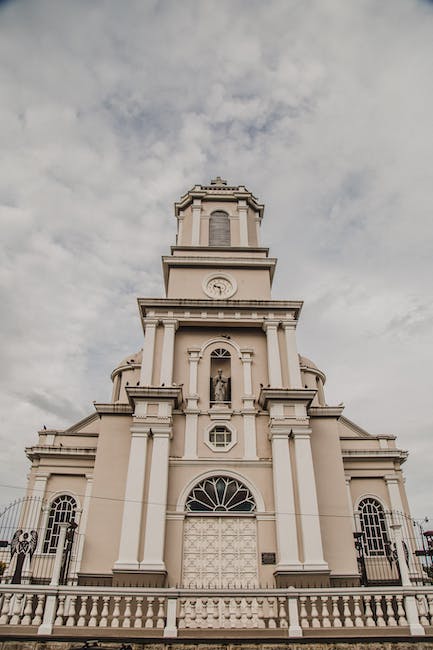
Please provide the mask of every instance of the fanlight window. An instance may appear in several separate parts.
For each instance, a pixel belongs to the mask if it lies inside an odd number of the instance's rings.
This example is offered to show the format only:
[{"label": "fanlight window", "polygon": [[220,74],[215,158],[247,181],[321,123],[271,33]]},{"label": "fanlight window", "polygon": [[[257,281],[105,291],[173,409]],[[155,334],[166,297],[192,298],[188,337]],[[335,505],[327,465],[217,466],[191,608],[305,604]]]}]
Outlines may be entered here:
[{"label": "fanlight window", "polygon": [[222,211],[215,211],[210,215],[209,226],[209,246],[230,246],[230,222],[228,214]]},{"label": "fanlight window", "polygon": [[195,486],[188,497],[186,503],[186,510],[190,512],[226,512],[230,513],[241,512],[254,512],[256,507],[253,496],[248,488],[243,484],[235,479],[224,476],[218,476],[205,479]]},{"label": "fanlight window", "polygon": [[216,348],[218,349],[213,350],[211,354],[211,358],[220,359],[230,359],[231,356],[229,351],[225,349],[221,348]]},{"label": "fanlight window", "polygon": [[364,551],[367,556],[381,556],[388,555],[390,550],[390,542],[388,534],[384,510],[380,502],[373,498],[368,497],[362,500],[359,506],[359,518],[361,530],[363,534]]},{"label": "fanlight window", "polygon": [[58,544],[60,531],[59,523],[68,523],[75,519],[75,515],[77,507],[75,499],[68,495],[63,495],[58,497],[52,502],[49,514],[47,528],[44,541],[43,550],[44,553],[55,553]]}]

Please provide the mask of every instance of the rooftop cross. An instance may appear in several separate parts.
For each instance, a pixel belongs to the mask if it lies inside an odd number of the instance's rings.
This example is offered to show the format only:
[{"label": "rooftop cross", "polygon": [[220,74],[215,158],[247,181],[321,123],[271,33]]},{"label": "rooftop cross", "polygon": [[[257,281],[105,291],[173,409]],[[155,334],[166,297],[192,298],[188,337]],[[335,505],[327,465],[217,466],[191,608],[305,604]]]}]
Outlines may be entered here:
[{"label": "rooftop cross", "polygon": [[227,181],[222,179],[219,175],[215,179],[211,180],[211,185],[219,185],[219,186],[223,185],[227,185]]}]

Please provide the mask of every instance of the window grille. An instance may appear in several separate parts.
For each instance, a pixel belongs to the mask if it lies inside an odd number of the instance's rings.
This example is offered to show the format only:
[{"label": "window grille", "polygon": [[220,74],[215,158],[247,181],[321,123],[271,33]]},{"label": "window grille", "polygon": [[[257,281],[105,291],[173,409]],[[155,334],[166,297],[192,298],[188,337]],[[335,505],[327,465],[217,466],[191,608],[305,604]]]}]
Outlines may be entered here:
[{"label": "window grille", "polygon": [[243,484],[235,479],[224,476],[218,476],[205,479],[195,486],[186,500],[186,510],[190,512],[251,512],[255,511],[255,502],[253,496],[248,488]]},{"label": "window grille", "polygon": [[43,553],[55,553],[57,548],[60,532],[60,523],[68,523],[75,519],[75,515],[77,507],[75,499],[68,495],[61,495],[52,502],[49,514],[43,549]]},{"label": "window grille", "polygon": [[366,556],[384,556],[389,554],[390,550],[390,542],[388,534],[384,510],[380,502],[373,498],[364,498],[359,505],[359,518],[361,530],[363,537],[364,551]]},{"label": "window grille", "polygon": [[210,430],[208,435],[210,444],[217,448],[224,448],[230,445],[232,441],[232,432],[225,426],[216,426]]},{"label": "window grille", "polygon": [[215,211],[210,215],[209,226],[209,246],[230,246],[231,241],[230,238],[230,222],[228,214],[222,211]]},{"label": "window grille", "polygon": [[220,348],[214,350],[211,354],[211,358],[219,359],[224,358],[231,358],[231,356],[228,350]]}]

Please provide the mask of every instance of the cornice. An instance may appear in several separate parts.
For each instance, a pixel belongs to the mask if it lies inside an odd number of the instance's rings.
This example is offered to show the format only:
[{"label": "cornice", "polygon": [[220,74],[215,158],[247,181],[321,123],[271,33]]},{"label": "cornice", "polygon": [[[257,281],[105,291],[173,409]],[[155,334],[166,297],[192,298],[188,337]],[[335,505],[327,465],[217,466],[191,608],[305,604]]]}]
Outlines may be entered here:
[{"label": "cornice", "polygon": [[108,414],[113,415],[132,415],[133,411],[130,405],[125,403],[94,403],[94,407],[99,415],[104,415]]},{"label": "cornice", "polygon": [[142,400],[146,400],[150,399],[160,401],[168,401],[172,402],[174,408],[179,408],[183,401],[182,387],[173,386],[137,386],[133,387],[129,386],[125,388],[131,407],[135,410],[136,403]]},{"label": "cornice", "polygon": [[42,458],[83,458],[89,460],[95,460],[97,447],[74,447],[61,445],[55,446],[41,446],[37,446],[27,447],[25,450],[26,455],[30,461],[38,460]]},{"label": "cornice", "polygon": [[268,403],[281,401],[286,402],[299,402],[308,405],[312,402],[317,391],[308,389],[271,388],[261,388],[258,401],[259,404],[262,408],[267,409]]},{"label": "cornice", "polygon": [[341,451],[343,460],[356,460],[369,461],[392,460],[398,460],[401,464],[405,462],[409,455],[408,451],[397,449],[372,450],[370,449],[366,450],[350,449],[344,449]]},{"label": "cornice", "polygon": [[309,406],[308,413],[310,417],[326,417],[339,418],[341,415],[345,407],[343,406]]}]

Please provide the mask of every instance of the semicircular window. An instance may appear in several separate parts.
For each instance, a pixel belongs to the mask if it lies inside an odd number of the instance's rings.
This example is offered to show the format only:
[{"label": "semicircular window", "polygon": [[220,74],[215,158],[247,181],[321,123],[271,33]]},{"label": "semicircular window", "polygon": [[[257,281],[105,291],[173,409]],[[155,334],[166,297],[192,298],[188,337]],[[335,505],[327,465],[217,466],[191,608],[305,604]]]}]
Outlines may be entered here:
[{"label": "semicircular window", "polygon": [[225,512],[229,513],[238,512],[254,512],[256,508],[254,498],[250,490],[243,484],[237,480],[226,476],[218,476],[205,479],[196,485],[189,495],[186,501],[186,510],[190,512]]}]

